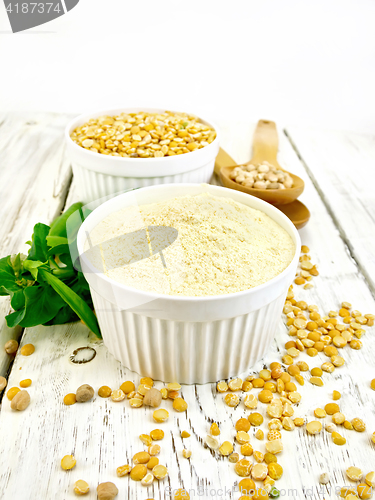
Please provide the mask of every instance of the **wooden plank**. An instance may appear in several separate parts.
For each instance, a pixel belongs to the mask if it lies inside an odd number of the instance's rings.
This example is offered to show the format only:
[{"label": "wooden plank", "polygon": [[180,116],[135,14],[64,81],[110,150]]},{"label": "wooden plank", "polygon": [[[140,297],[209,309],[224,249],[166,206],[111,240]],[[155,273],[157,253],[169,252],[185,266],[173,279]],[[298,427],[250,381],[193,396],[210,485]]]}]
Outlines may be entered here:
[{"label": "wooden plank", "polygon": [[[101,481],[114,481],[120,490],[118,498],[142,499],[146,498],[165,499],[165,487],[194,489],[198,497],[198,487],[209,488],[202,498],[238,499],[239,493],[220,494],[220,489],[231,489],[239,480],[228,460],[219,457],[202,444],[213,420],[219,422],[221,430],[220,441],[234,441],[234,424],[237,419],[248,414],[242,403],[234,410],[224,405],[222,395],[216,393],[215,385],[183,386],[182,393],[189,405],[187,415],[174,413],[169,400],[162,404],[170,411],[170,420],[164,424],[153,424],[151,409],[131,409],[127,402],[115,403],[95,397],[92,402],[66,407],[62,405],[62,397],[84,383],[90,383],[96,390],[105,383],[114,389],[127,379],[138,383],[139,375],[130,372],[113,359],[104,346],[88,333],[84,326],[78,323],[73,325],[27,329],[22,342],[36,345],[36,353],[26,359],[18,354],[10,377],[10,386],[16,386],[22,378],[33,378],[33,384],[29,390],[32,400],[30,407],[23,413],[12,413],[8,400],[4,398],[0,415],[0,497],[4,500],[22,499],[26,489],[29,498],[73,498],[73,483],[80,478],[88,481],[93,489],[86,498],[94,499],[96,486]],[[362,415],[369,429],[363,434],[343,430],[349,445],[341,448],[333,445],[327,432],[314,437],[307,435],[304,427],[289,433],[283,430],[284,452],[277,458],[284,468],[284,476],[277,484],[278,488],[295,489],[296,493],[284,493],[285,498],[329,499],[336,496],[319,491],[318,480],[320,473],[328,472],[332,478],[331,487],[347,484],[344,470],[351,465],[357,465],[367,472],[374,459],[375,448],[369,438],[375,427],[375,405],[369,385],[375,341],[370,334],[363,338],[364,348],[359,352],[346,347],[343,351],[347,364],[330,375],[324,374],[325,387],[319,388],[307,383],[299,389],[303,397],[301,404],[296,407],[294,416],[305,416],[313,421],[313,409],[331,401],[332,389],[338,389],[343,395],[340,403],[347,419]],[[337,308],[342,300],[347,300],[364,313],[375,311],[375,303],[365,280],[359,271],[327,210],[286,138],[281,136],[280,163],[306,180],[306,190],[302,198],[312,211],[311,222],[300,232],[303,243],[310,246],[313,262],[318,264],[320,275],[313,281],[315,288],[308,290],[296,286],[296,298],[320,306],[322,314]],[[125,478],[116,478],[116,467],[128,462],[134,453],[143,449],[138,436],[157,427],[163,428],[165,435],[159,461],[169,467],[170,479],[146,488]],[[242,137],[251,137],[253,127],[245,122],[224,128],[223,146],[238,162],[250,158],[250,146]],[[272,361],[279,360],[289,336],[281,319],[277,336],[267,356],[246,374],[252,373]],[[98,353],[92,362],[82,365],[71,365],[68,357],[75,348],[91,344]],[[63,455],[74,452],[77,458],[77,467],[67,474],[60,469],[59,463]],[[314,359],[302,353],[299,359],[305,359],[311,367],[319,365],[328,359],[320,354]],[[251,441],[255,450],[265,452],[265,442],[255,440],[253,427]],[[184,446],[192,450],[193,454],[189,462],[180,455]],[[180,431],[187,429],[192,436],[183,442],[180,437]],[[266,416],[265,405],[259,404],[258,411]],[[267,433],[266,417],[262,429]]]},{"label": "wooden plank", "polygon": [[22,328],[18,327],[14,328],[9,328],[6,323],[4,319],[11,311],[10,302],[7,297],[0,297],[0,363],[0,375],[4,377],[7,373],[10,365],[15,357],[9,355],[4,351],[3,347],[7,341],[12,340],[19,340],[22,332]]},{"label": "wooden plank", "polygon": [[[0,114],[0,155],[1,159],[0,180],[0,197],[2,204],[2,215],[0,229],[0,256],[21,252],[26,253],[29,247],[24,243],[31,238],[34,224],[40,222],[49,223],[60,211],[63,206],[72,177],[70,165],[65,154],[63,139],[63,127],[69,120],[69,115],[47,113],[19,114]],[[8,329],[3,318],[11,310],[8,297],[0,297],[0,375],[4,375],[7,371],[12,358],[5,353],[2,347],[7,340],[19,337],[21,329]]]},{"label": "wooden plank", "polygon": [[375,164],[375,136],[341,131],[326,131],[296,127],[288,127],[286,133],[293,143],[311,178],[318,190],[325,204],[349,250],[375,294],[375,205],[374,186],[375,176],[374,172]]}]

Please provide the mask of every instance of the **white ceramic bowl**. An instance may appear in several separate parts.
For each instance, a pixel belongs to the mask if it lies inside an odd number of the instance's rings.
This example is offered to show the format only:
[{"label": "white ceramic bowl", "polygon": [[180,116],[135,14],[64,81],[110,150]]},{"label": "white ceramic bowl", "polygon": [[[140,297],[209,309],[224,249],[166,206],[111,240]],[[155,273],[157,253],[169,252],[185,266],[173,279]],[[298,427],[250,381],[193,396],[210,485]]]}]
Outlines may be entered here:
[{"label": "white ceramic bowl", "polygon": [[[288,288],[294,278],[299,258],[300,238],[294,225],[283,213],[271,205],[257,198],[241,192],[211,185],[187,184],[171,184],[144,188],[123,194],[108,201],[93,211],[81,226],[78,235],[78,249],[84,274],[89,283],[97,316],[105,344],[111,353],[127,367],[143,376],[149,376],[156,380],[177,381],[184,383],[207,383],[237,375],[251,366],[265,354],[275,336]],[[133,204],[135,199],[139,205],[156,202],[179,196],[199,194],[203,192],[234,200],[264,212],[288,232],[296,247],[294,258],[287,268],[280,274],[266,283],[251,289],[226,295],[199,297],[178,297],[147,292],[123,285],[98,272],[83,253],[87,234],[102,220],[111,213]]]},{"label": "white ceramic bowl", "polygon": [[80,199],[84,204],[106,197],[119,194],[129,189],[167,183],[194,183],[209,182],[213,172],[215,160],[219,150],[220,133],[217,126],[210,122],[201,119],[201,121],[215,129],[217,136],[211,144],[201,149],[188,153],[171,157],[153,158],[127,158],[110,156],[92,152],[79,146],[71,140],[70,136],[73,130],[90,119],[105,115],[113,116],[123,112],[129,113],[143,111],[154,113],[165,112],[161,109],[145,108],[118,108],[90,112],[79,116],[70,122],[65,129],[65,138],[68,156],[71,160],[75,181]]}]

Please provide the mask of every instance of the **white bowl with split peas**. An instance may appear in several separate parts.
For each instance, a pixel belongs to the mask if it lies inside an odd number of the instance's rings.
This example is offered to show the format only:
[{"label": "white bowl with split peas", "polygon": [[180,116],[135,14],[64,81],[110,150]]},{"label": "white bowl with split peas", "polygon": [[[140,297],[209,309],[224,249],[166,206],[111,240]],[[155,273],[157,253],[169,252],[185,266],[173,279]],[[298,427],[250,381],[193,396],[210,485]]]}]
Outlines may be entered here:
[{"label": "white bowl with split peas", "polygon": [[73,172],[78,193],[82,202],[87,203],[118,194],[130,189],[160,184],[175,183],[194,183],[209,182],[213,173],[215,160],[219,150],[220,133],[216,125],[209,121],[199,118],[199,122],[210,127],[216,132],[216,138],[208,145],[190,152],[173,156],[142,158],[114,156],[95,152],[80,146],[71,139],[71,134],[76,128],[86,124],[89,120],[104,116],[116,116],[122,113],[164,113],[166,110],[150,108],[113,108],[115,109],[95,110],[78,116],[68,124],[65,130],[65,139],[68,156],[72,163]]},{"label": "white bowl with split peas", "polygon": [[[241,192],[211,185],[187,184],[171,184],[141,188],[118,196],[102,204],[91,213],[81,226],[77,239],[81,265],[89,285],[104,342],[110,352],[128,368],[144,376],[163,381],[177,381],[188,384],[213,382],[235,376],[249,368],[266,353],[276,334],[288,288],[294,279],[299,257],[300,239],[297,230],[289,219],[280,211],[271,205],[257,198]],[[285,230],[291,241],[289,254],[291,261],[282,272],[259,286],[234,293],[206,296],[185,296],[156,293],[132,287],[115,280],[97,268],[87,256],[87,243],[91,244],[91,232],[108,217],[122,209],[156,203],[187,195],[194,196],[203,193],[234,201],[263,212]]]}]

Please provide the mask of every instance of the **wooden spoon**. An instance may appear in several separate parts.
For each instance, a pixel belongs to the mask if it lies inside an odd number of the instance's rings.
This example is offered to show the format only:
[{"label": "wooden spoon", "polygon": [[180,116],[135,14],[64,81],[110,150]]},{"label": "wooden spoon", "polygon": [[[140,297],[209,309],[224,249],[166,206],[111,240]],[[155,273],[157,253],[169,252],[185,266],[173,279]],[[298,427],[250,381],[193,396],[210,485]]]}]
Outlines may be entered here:
[{"label": "wooden spoon", "polygon": [[[244,186],[232,180],[230,176],[233,169],[239,165],[232,164],[224,166],[220,169],[219,176],[224,186],[244,192],[260,198],[272,204],[278,205],[291,203],[304,191],[304,183],[302,179],[295,175],[288,172],[293,180],[293,187],[284,189],[257,189]],[[287,172],[281,167],[277,161],[278,145],[278,136],[275,122],[264,120],[259,120],[253,139],[253,157],[249,163],[252,164],[259,164],[266,161],[280,170]]]},{"label": "wooden spoon", "polygon": [[310,218],[310,213],[307,207],[303,203],[298,200],[296,200],[288,204],[277,205],[273,205],[284,213],[293,223],[297,229],[301,229],[306,225]]},{"label": "wooden spoon", "polygon": [[[296,200],[288,204],[277,205],[273,205],[284,213],[293,223],[297,229],[300,229],[306,225],[310,217],[310,212],[304,204],[297,200]],[[219,153],[216,159],[215,166],[215,172],[220,172],[221,168],[229,166],[233,166],[234,161],[224,150],[220,148]]]}]

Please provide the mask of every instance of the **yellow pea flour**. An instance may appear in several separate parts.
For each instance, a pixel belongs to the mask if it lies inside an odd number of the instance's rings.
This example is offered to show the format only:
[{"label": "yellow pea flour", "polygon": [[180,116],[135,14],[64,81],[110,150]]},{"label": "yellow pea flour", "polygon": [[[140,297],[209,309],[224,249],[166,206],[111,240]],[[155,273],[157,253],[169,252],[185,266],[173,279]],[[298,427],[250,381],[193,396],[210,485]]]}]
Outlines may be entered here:
[{"label": "yellow pea flour", "polygon": [[[189,195],[138,207],[132,206],[111,214],[98,224],[90,234],[91,244],[101,247],[101,257],[105,274],[114,280],[129,286],[158,293],[181,296],[207,296],[227,294],[242,291],[263,284],[281,273],[292,261],[295,250],[295,246],[287,232],[266,214],[230,199],[205,193],[193,196]],[[178,238],[163,250],[164,265],[160,253],[133,262],[122,258],[123,252],[120,242],[122,235],[143,229],[150,226],[165,226],[175,228],[178,232]],[[109,245],[104,245],[109,240],[114,241]]]}]

